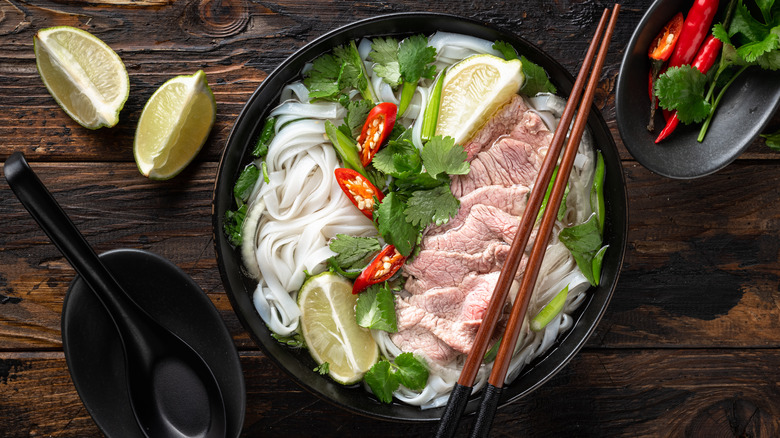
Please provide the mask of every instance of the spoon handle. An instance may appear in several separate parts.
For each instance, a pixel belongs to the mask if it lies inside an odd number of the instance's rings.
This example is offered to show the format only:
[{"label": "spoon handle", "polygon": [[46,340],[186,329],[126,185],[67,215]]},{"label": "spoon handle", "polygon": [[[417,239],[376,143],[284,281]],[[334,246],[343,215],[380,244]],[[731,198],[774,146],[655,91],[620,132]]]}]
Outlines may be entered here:
[{"label": "spoon handle", "polygon": [[6,161],[3,168],[7,182],[20,201],[77,272],[96,294],[106,308],[122,334],[137,331],[129,321],[136,316],[131,314],[142,312],[135,302],[129,297],[100,260],[95,252],[35,173],[29,166],[22,153],[14,152]]}]

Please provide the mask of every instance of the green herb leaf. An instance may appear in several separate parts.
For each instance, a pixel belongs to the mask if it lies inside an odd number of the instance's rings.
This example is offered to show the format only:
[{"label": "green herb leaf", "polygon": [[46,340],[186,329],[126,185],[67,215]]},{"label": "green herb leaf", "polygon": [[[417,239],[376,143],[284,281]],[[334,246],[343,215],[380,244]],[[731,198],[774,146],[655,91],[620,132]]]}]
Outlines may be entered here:
[{"label": "green herb leaf", "polygon": [[231,244],[238,247],[242,244],[242,229],[244,221],[245,220],[248,206],[244,204],[234,211],[230,210],[226,211],[223,223],[223,229],[227,237]]},{"label": "green herb leaf", "polygon": [[366,100],[358,100],[354,101],[350,101],[347,105],[347,114],[345,118],[345,122],[349,133],[353,140],[355,139],[360,135],[362,128],[365,123],[368,114],[373,107],[372,103]]},{"label": "green herb leaf", "polygon": [[435,74],[435,66],[431,64],[435,61],[436,55],[436,49],[432,47],[428,46],[428,39],[422,35],[413,35],[403,40],[398,47],[398,59],[401,76],[405,82],[412,82],[416,83],[420,78],[425,78],[432,79]]},{"label": "green herb leaf", "polygon": [[522,71],[525,77],[523,86],[520,91],[523,94],[529,96],[534,96],[539,93],[544,92],[555,94],[558,90],[550,80],[548,74],[544,68],[530,61],[524,56],[521,57],[522,67]]},{"label": "green herb leaf", "polygon": [[252,154],[258,158],[266,155],[268,150],[268,146],[272,140],[274,136],[275,132],[275,117],[268,117],[265,122],[262,130]]},{"label": "green herb leaf", "polygon": [[654,90],[659,99],[659,105],[668,110],[677,110],[677,116],[682,123],[702,122],[709,114],[712,105],[704,97],[708,87],[706,76],[694,67],[688,65],[669,69],[659,77],[655,84]]},{"label": "green herb leaf", "polygon": [[597,153],[597,160],[591,192],[590,199],[591,208],[597,216],[600,234],[603,236],[606,212],[604,192],[604,183],[606,170],[603,155],[600,150]]},{"label": "green herb leaf", "polygon": [[396,357],[394,363],[397,368],[396,372],[398,379],[403,386],[415,391],[421,391],[426,385],[428,380],[429,372],[425,363],[415,357],[412,353],[404,352]]},{"label": "green herb leaf", "polygon": [[418,150],[412,143],[404,138],[389,141],[388,144],[377,152],[372,161],[375,168],[383,172],[396,178],[406,178],[415,174],[419,174],[422,169],[422,159]]},{"label": "green herb leaf", "polygon": [[430,190],[418,191],[413,192],[407,203],[407,207],[405,211],[406,216],[406,220],[416,227],[423,228],[432,223],[438,226],[447,223],[449,219],[457,214],[460,204],[459,200],[452,194],[449,185],[445,184],[434,188]]},{"label": "green herb leaf", "polygon": [[357,237],[344,234],[337,234],[335,238],[329,243],[329,248],[338,254],[334,258],[335,263],[341,268],[345,270],[356,269],[361,269],[367,265],[376,253],[381,250],[381,245],[378,239],[374,237]]},{"label": "green herb leaf", "polygon": [[[559,235],[559,239],[570,251],[582,273],[589,281],[594,286],[598,285],[599,277],[594,275],[594,259],[600,251],[606,251],[602,247],[602,239],[596,214],[593,214],[586,222],[569,228],[564,228]],[[600,272],[600,259],[598,263]]]},{"label": "green herb leaf", "polygon": [[333,52],[322,55],[314,60],[312,64],[312,69],[307,72],[304,79],[304,84],[309,90],[309,97],[314,100],[320,99],[340,102],[348,89],[354,88],[360,91],[364,99],[374,102],[375,97],[361,58],[353,40],[350,43],[334,48]]},{"label": "green herb leaf", "polygon": [[511,60],[518,59],[518,54],[514,47],[510,44],[506,42],[502,41],[495,41],[492,47],[496,51],[500,52],[503,58],[508,61]]},{"label": "green herb leaf", "polygon": [[362,327],[371,329],[382,330],[393,333],[397,331],[397,323],[395,309],[394,296],[391,290],[386,287],[386,284],[375,284],[359,294],[356,309],[356,322]]},{"label": "green herb leaf", "polygon": [[399,253],[405,256],[409,256],[417,241],[418,234],[421,230],[408,222],[405,215],[406,205],[399,195],[394,192],[390,192],[383,200],[375,211],[375,218],[378,226],[378,230],[386,242],[395,246]]},{"label": "green herb leaf", "polygon": [[780,152],[780,131],[771,134],[761,135],[765,140],[766,145],[771,149]]},{"label": "green herb leaf", "polygon": [[340,81],[342,63],[337,57],[331,54],[325,54],[315,59],[312,64],[312,68],[307,74],[304,80],[304,84],[309,90],[309,97],[312,99],[321,99],[337,101],[341,90]]},{"label": "green herb leaf", "polygon": [[468,173],[470,169],[470,165],[467,160],[467,154],[462,145],[456,145],[452,137],[448,137],[434,136],[431,140],[424,145],[421,154],[422,160],[427,173],[436,179],[440,174],[457,175],[464,175]]},{"label": "green herb leaf", "polygon": [[377,38],[372,41],[372,50],[368,56],[377,64],[374,67],[374,72],[393,88],[397,87],[401,82],[400,65],[398,59],[398,52],[399,42],[394,38],[389,37],[387,38]]},{"label": "green herb leaf", "polygon": [[391,403],[393,396],[393,392],[399,387],[400,383],[395,373],[391,372],[391,363],[385,360],[382,360],[373,365],[369,371],[365,374],[364,379],[374,394],[382,403]]},{"label": "green herb leaf", "polygon": [[280,343],[292,348],[305,348],[306,344],[303,337],[300,333],[295,333],[289,336],[284,336],[271,332],[271,336],[275,339]]},{"label": "green herb leaf", "polygon": [[314,368],[313,370],[321,375],[327,375],[329,372],[329,363],[327,362],[323,362],[323,363]]},{"label": "green herb leaf", "polygon": [[241,172],[234,186],[233,193],[237,205],[241,205],[247,201],[260,175],[260,170],[253,164],[249,164]]}]

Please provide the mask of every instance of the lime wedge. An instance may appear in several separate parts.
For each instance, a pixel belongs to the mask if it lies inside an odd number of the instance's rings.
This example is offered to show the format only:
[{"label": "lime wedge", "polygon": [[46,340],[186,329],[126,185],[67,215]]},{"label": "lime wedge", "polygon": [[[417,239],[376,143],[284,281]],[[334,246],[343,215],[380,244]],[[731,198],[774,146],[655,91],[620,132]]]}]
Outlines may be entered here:
[{"label": "lime wedge", "polygon": [[301,331],[311,355],[318,364],[328,363],[329,374],[335,381],[347,385],[360,381],[364,375],[379,358],[379,349],[369,330],[358,325],[356,321],[355,310],[358,295],[352,294],[352,283],[332,272],[325,272],[306,280],[299,293],[298,302],[301,313]]},{"label": "lime wedge", "polygon": [[194,74],[178,76],[166,82],[150,97],[143,110],[139,120],[134,142],[134,156],[140,172],[151,179],[169,179],[176,175],[188,165],[201,149],[207,138],[216,117],[216,105],[214,97],[208,85],[205,73],[201,69]]},{"label": "lime wedge", "polygon": [[123,63],[117,54],[101,40],[86,31],[68,26],[59,26],[40,30],[34,37],[34,49],[38,71],[47,89],[67,114],[82,126],[91,129],[114,126],[118,121],[119,113],[128,97],[129,91],[129,79]]},{"label": "lime wedge", "polygon": [[523,83],[522,64],[518,59],[507,61],[488,54],[472,56],[461,61],[448,70],[443,83],[439,116],[436,128],[436,135],[449,136],[454,138],[457,144],[463,144],[472,137],[481,126],[489,119],[492,114],[518,92]]}]

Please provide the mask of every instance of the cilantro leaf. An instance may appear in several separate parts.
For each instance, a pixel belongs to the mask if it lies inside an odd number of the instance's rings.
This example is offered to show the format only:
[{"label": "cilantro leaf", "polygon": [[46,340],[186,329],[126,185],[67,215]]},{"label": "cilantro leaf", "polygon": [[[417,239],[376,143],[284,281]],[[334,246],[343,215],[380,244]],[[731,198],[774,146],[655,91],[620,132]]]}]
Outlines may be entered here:
[{"label": "cilantro leaf", "polygon": [[300,333],[293,333],[292,335],[288,336],[279,335],[271,331],[271,336],[279,342],[289,347],[294,348],[306,348],[306,344],[305,341]]},{"label": "cilantro leaf", "polygon": [[397,332],[397,322],[396,318],[394,297],[392,291],[383,284],[375,284],[359,294],[356,307],[356,322],[362,327],[390,332]]},{"label": "cilantro leaf", "polygon": [[421,391],[427,383],[429,372],[425,363],[415,357],[412,353],[404,352],[397,356],[394,361],[397,368],[396,373],[398,379],[402,385],[412,390]]},{"label": "cilantro leaf", "polygon": [[230,210],[226,211],[223,224],[223,229],[231,244],[235,246],[240,246],[242,243],[242,229],[244,221],[245,220],[248,207],[245,203],[234,211]]},{"label": "cilantro leaf", "polygon": [[767,146],[772,149],[776,151],[780,152],[780,131],[771,134],[761,135],[765,140]]},{"label": "cilantro leaf", "polygon": [[391,372],[391,363],[385,360],[382,360],[373,365],[369,371],[365,374],[364,379],[374,394],[381,401],[385,403],[391,403],[394,391],[399,387],[400,383],[396,374]]},{"label": "cilantro leaf", "polygon": [[529,96],[534,96],[539,93],[546,92],[554,94],[557,93],[557,89],[554,84],[550,81],[548,74],[544,68],[530,61],[524,56],[521,57],[522,66],[522,70],[525,77],[524,83],[520,91],[523,94]]},{"label": "cilantro leaf", "polygon": [[329,374],[329,363],[327,362],[323,362],[323,363],[314,368],[313,370],[321,375],[325,375]]},{"label": "cilantro leaf", "polygon": [[510,44],[506,42],[502,41],[495,41],[492,47],[495,50],[501,53],[501,54],[505,60],[511,60],[518,59],[518,55],[514,47]]},{"label": "cilantro leaf", "polygon": [[388,144],[377,152],[372,161],[375,168],[383,172],[396,178],[405,178],[420,172],[422,168],[422,160],[419,152],[411,142],[404,139],[389,141]]},{"label": "cilantro leaf", "polygon": [[354,41],[334,48],[332,53],[326,53],[315,59],[312,64],[312,68],[305,74],[304,84],[309,90],[309,97],[314,100],[319,99],[340,102],[350,88],[359,89],[364,99],[374,102],[376,99],[363,63]]},{"label": "cilantro leaf", "polygon": [[261,157],[266,155],[268,151],[268,147],[275,134],[275,117],[268,117],[265,122],[262,130],[255,147],[252,152],[253,156],[257,157]]},{"label": "cilantro leaf", "polygon": [[559,234],[559,239],[570,251],[582,273],[589,281],[594,286],[598,285],[599,278],[593,274],[597,269],[600,274],[601,259],[603,258],[602,237],[600,232],[598,219],[594,213],[586,222],[572,227],[564,228]]},{"label": "cilantro leaf", "polygon": [[399,70],[404,81],[409,82],[416,82],[421,78],[425,78],[432,79],[435,74],[435,65],[430,65],[435,61],[436,55],[436,49],[432,47],[428,46],[428,39],[422,35],[414,35],[403,40],[398,47],[398,54]]},{"label": "cilantro leaf", "polygon": [[345,122],[350,136],[355,139],[359,136],[368,114],[373,107],[372,103],[366,100],[358,100],[349,102],[346,107],[347,109],[347,113],[345,118]]},{"label": "cilantro leaf", "polygon": [[233,192],[237,205],[241,205],[247,201],[260,175],[260,170],[253,164],[249,164],[241,172],[234,186]]},{"label": "cilantro leaf", "polygon": [[375,254],[381,250],[381,245],[378,239],[374,237],[357,237],[344,234],[337,234],[335,238],[329,243],[329,248],[337,254],[334,258],[335,263],[343,269],[361,269],[367,265]]},{"label": "cilantro leaf", "polygon": [[398,59],[398,51],[399,43],[395,38],[389,37],[387,38],[379,38],[372,40],[372,50],[368,56],[377,64],[374,67],[374,72],[393,88],[397,87],[401,82],[401,78],[400,65]]},{"label": "cilantro leaf", "polygon": [[659,99],[659,105],[668,110],[677,110],[677,116],[682,123],[700,122],[708,116],[712,105],[704,99],[707,89],[707,77],[694,67],[687,65],[685,66],[671,68],[659,77],[655,84],[654,90]]},{"label": "cilantro leaf", "polygon": [[732,38],[739,33],[751,42],[755,42],[763,40],[769,32],[767,26],[755,19],[750,12],[745,4],[740,0],[737,4],[729,28],[729,34]]},{"label": "cilantro leaf", "polygon": [[407,221],[413,225],[422,228],[433,222],[437,226],[447,223],[449,219],[457,214],[461,202],[451,193],[449,185],[445,184],[434,188],[430,190],[417,191],[413,192],[411,197],[407,200],[407,207],[405,211]]},{"label": "cilantro leaf", "polygon": [[374,216],[377,223],[379,232],[387,243],[394,245],[399,252],[405,257],[410,255],[417,239],[420,229],[407,222],[405,212],[406,204],[396,192],[390,192],[383,200],[375,211]]},{"label": "cilantro leaf", "polygon": [[462,145],[456,145],[452,137],[448,137],[434,136],[431,140],[424,145],[421,154],[424,165],[428,174],[435,178],[441,174],[458,175],[463,175],[469,173],[470,165],[467,160],[467,155]]}]

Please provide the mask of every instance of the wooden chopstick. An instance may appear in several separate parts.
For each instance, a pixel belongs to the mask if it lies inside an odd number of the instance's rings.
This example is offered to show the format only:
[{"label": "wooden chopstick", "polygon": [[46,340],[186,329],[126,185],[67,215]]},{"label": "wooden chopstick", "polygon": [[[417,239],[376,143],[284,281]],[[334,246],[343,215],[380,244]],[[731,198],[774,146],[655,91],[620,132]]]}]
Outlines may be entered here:
[{"label": "wooden chopstick", "polygon": [[[608,26],[575,119],[547,205],[536,237],[506,329],[499,348],[482,402],[472,432],[472,437],[487,437],[490,429],[500,395],[528,306],[538,276],[558,210],[568,182],[569,177],[587,121],[595,92],[605,60],[620,8],[620,4],[615,4]],[[558,126],[559,130],[568,126]]]},{"label": "wooden chopstick", "polygon": [[[436,437],[441,438],[454,436],[458,423],[467,403],[478,371],[502,311],[538,214],[547,187],[554,171],[579,99],[582,93],[595,53],[610,11],[605,9],[590,44],[564,110],[547,154],[534,183],[535,190],[531,191],[521,222],[510,249],[489,304],[477,333],[474,344],[469,354],[440,421]],[[610,23],[610,29],[614,27],[615,12],[613,12],[613,19]],[[557,211],[557,207],[548,207],[545,211]]]}]

